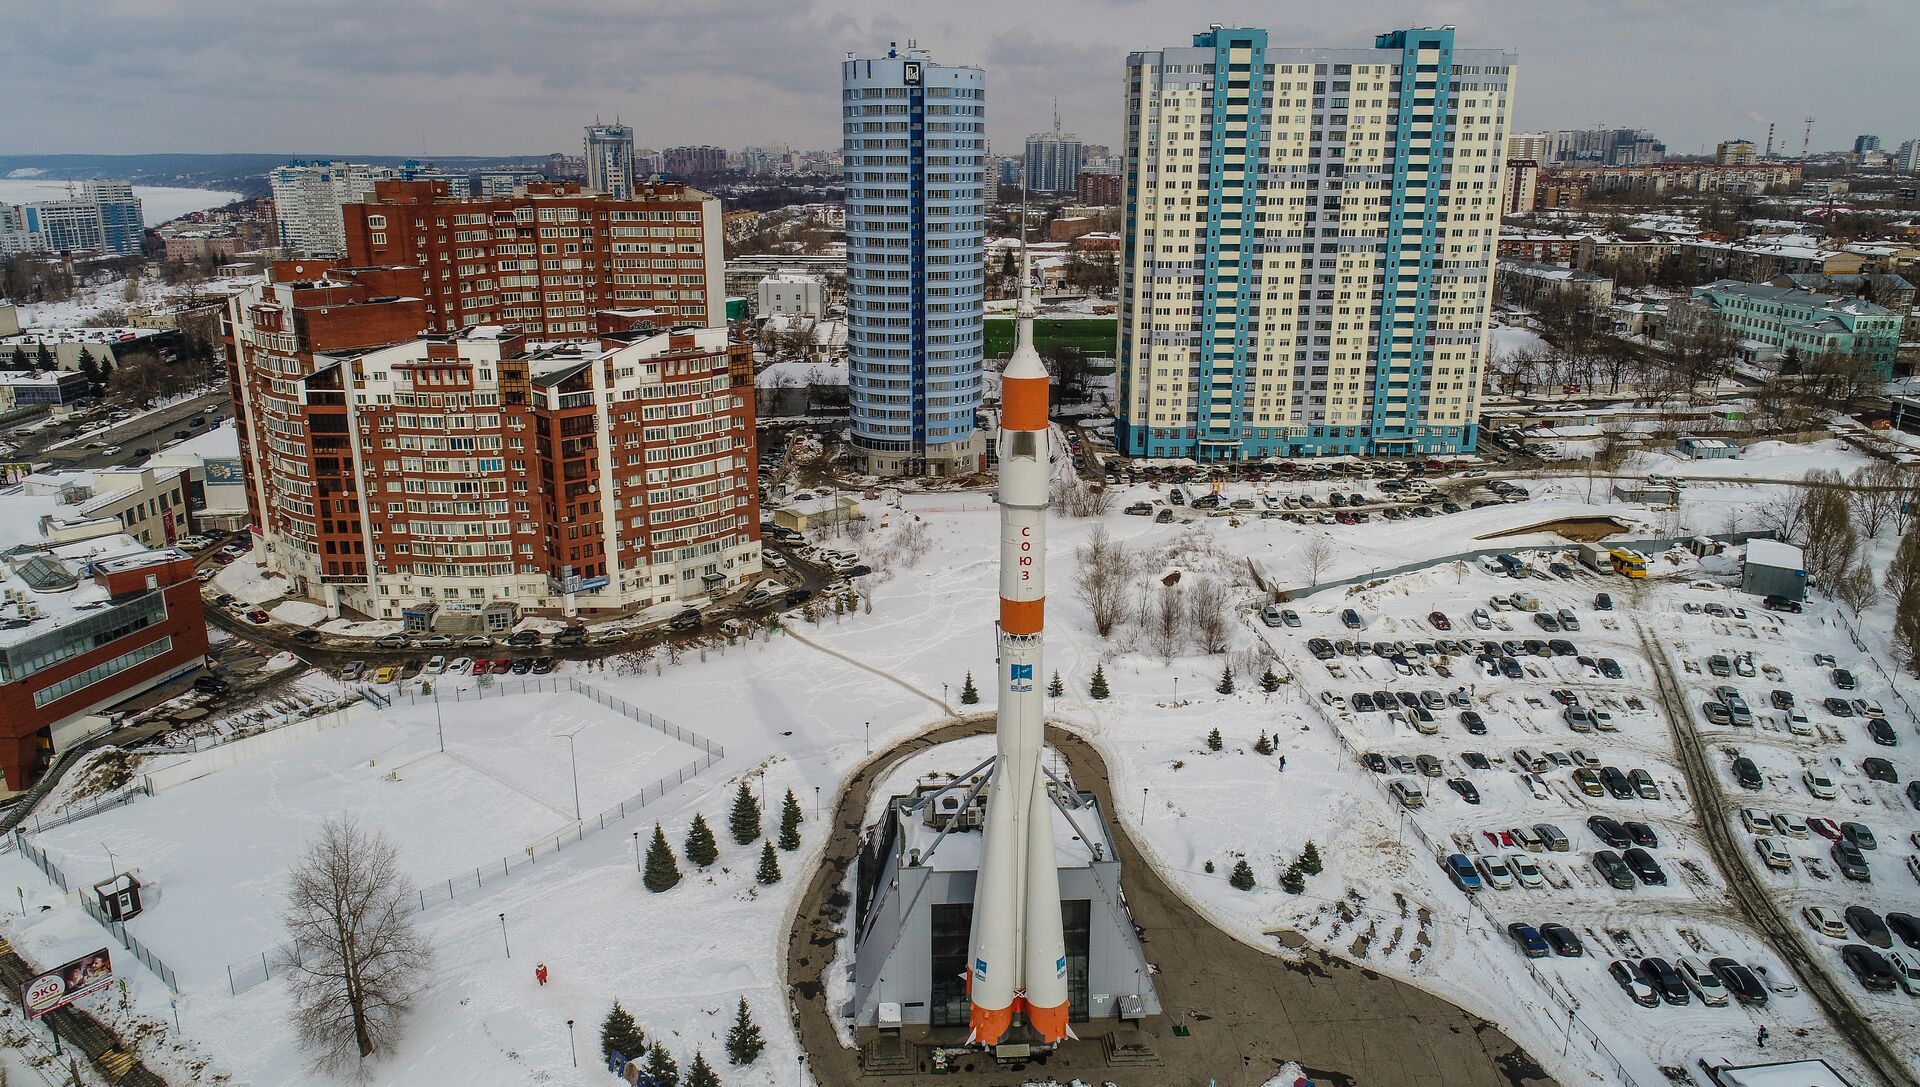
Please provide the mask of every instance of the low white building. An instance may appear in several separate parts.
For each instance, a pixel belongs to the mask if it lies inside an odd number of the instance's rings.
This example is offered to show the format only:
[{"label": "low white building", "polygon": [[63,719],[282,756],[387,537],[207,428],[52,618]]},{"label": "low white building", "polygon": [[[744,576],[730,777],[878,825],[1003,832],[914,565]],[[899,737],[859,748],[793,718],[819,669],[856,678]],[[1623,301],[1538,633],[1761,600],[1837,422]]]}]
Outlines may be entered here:
[{"label": "low white building", "polygon": [[145,467],[161,474],[184,473],[188,503],[196,528],[232,531],[246,528],[249,518],[243,461],[234,424],[229,421],[164,449],[146,462]]},{"label": "low white building", "polygon": [[826,311],[824,282],[820,276],[792,269],[785,269],[761,278],[758,284],[756,314],[762,317],[777,315],[800,315],[817,319],[824,318]]},{"label": "low white building", "polygon": [[55,499],[40,515],[39,535],[50,542],[65,543],[123,533],[150,547],[164,546],[193,531],[186,496],[187,474],[175,468],[72,470],[34,473],[19,480],[21,494]]}]

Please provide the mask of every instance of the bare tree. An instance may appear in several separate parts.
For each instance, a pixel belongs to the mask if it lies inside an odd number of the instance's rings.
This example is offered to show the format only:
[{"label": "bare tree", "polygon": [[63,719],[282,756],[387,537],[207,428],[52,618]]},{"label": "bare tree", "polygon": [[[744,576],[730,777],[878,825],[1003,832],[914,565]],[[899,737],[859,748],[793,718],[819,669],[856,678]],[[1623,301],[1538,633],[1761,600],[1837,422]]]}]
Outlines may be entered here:
[{"label": "bare tree", "polygon": [[1075,550],[1079,565],[1074,577],[1076,596],[1090,611],[1097,633],[1105,638],[1128,617],[1127,591],[1132,564],[1124,545],[1113,540],[1105,525],[1095,525],[1084,545]]},{"label": "bare tree", "polygon": [[1229,595],[1226,585],[1219,579],[1208,577],[1197,577],[1188,601],[1190,628],[1207,653],[1223,653],[1229,648],[1231,624],[1229,613]]},{"label": "bare tree", "polygon": [[1894,464],[1877,461],[1856,471],[1850,481],[1853,488],[1848,494],[1848,499],[1860,529],[1868,539],[1877,537],[1882,529],[1893,521],[1905,497],[1901,489],[1902,473]]},{"label": "bare tree", "polygon": [[1331,540],[1324,535],[1313,538],[1302,549],[1300,559],[1302,568],[1307,576],[1309,586],[1317,586],[1322,576],[1330,565],[1334,556],[1335,550]]},{"label": "bare tree", "polygon": [[1894,647],[1898,662],[1916,675],[1920,675],[1920,587],[1912,587],[1898,599],[1893,632]]},{"label": "bare tree", "polygon": [[377,831],[364,830],[352,817],[324,822],[318,837],[291,869],[282,920],[291,935],[285,959],[294,1006],[293,1018],[299,1045],[310,1053],[315,1070],[342,1070],[392,1050],[431,960],[431,947],[413,927],[407,901],[411,893],[399,871],[395,846]]},{"label": "bare tree", "polygon": [[1179,583],[1164,584],[1153,598],[1147,614],[1143,617],[1147,627],[1150,641],[1163,660],[1171,662],[1180,647],[1186,611]]},{"label": "bare tree", "polygon": [[1832,486],[1814,488],[1807,500],[1804,558],[1808,569],[1829,587],[1836,586],[1839,578],[1851,566],[1858,547],[1858,536],[1852,524],[1852,512],[1844,491]]},{"label": "bare tree", "polygon": [[1910,531],[1920,519],[1920,472],[1911,467],[1902,466],[1898,472],[1898,484],[1900,488],[1900,500],[1897,506],[1893,522],[1895,531],[1904,535]]},{"label": "bare tree", "polygon": [[1920,528],[1903,535],[1887,570],[1886,583],[1889,594],[1896,600],[1904,600],[1916,587],[1920,587]]},{"label": "bare tree", "polygon": [[1870,563],[1862,557],[1850,559],[1847,566],[1832,583],[1834,596],[1858,617],[1861,612],[1879,600],[1879,589]]}]

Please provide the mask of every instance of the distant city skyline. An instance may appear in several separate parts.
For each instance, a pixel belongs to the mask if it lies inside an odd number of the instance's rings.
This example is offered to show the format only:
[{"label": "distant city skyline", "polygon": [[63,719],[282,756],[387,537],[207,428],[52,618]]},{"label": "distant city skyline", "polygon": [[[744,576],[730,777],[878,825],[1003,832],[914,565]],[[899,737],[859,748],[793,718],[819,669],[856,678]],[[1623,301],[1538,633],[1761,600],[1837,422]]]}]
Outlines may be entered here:
[{"label": "distant city skyline", "polygon": [[1709,153],[1720,140],[1743,138],[1763,146],[1771,119],[1779,146],[1798,153],[1805,116],[1815,116],[1814,151],[1848,150],[1861,132],[1895,145],[1920,129],[1898,82],[1913,24],[1908,0],[1802,4],[1754,0],[1731,25],[1724,10],[1603,0],[1575,7],[1506,0],[1377,3],[1364,9],[1284,7],[1232,0],[1203,12],[1134,0],[1063,0],[1040,9],[1003,0],[916,12],[913,21],[879,0],[787,3],[747,0],[718,7],[569,0],[530,7],[497,0],[476,0],[455,10],[400,4],[372,22],[342,0],[320,0],[297,10],[219,0],[109,0],[101,5],[26,6],[23,0],[0,0],[10,31],[0,49],[12,104],[0,119],[0,145],[13,154],[239,152],[325,147],[343,154],[424,156],[577,153],[581,127],[596,117],[622,117],[642,148],[682,145],[837,147],[839,60],[915,39],[942,64],[985,66],[994,85],[989,138],[1011,153],[1030,133],[1050,130],[1055,96],[1066,128],[1093,144],[1119,145],[1125,54],[1188,34],[1195,19],[1267,29],[1277,46],[1316,47],[1351,42],[1394,27],[1453,24],[1462,47],[1516,49],[1528,74],[1518,86],[1509,132],[1609,126],[1650,129],[1677,155]]}]

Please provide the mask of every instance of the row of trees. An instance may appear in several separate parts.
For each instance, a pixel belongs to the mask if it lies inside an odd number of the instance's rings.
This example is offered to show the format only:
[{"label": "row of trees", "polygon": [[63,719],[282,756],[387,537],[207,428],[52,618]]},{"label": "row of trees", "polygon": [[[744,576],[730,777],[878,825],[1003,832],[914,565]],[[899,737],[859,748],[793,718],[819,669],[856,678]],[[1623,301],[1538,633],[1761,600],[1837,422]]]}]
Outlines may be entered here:
[{"label": "row of trees", "polygon": [[1230,648],[1231,597],[1228,585],[1221,579],[1198,574],[1190,578],[1171,576],[1158,582],[1136,584],[1139,565],[1135,556],[1102,525],[1096,525],[1076,554],[1080,562],[1073,579],[1076,597],[1088,608],[1098,634],[1109,638],[1122,623],[1137,622],[1156,653],[1169,662],[1192,639],[1207,653],[1224,653]]},{"label": "row of trees", "polygon": [[[601,1045],[604,1061],[611,1061],[615,1053],[641,1067],[662,1087],[720,1087],[722,1081],[699,1049],[683,1078],[677,1062],[659,1041],[648,1042],[646,1032],[616,1000],[601,1026]],[[746,998],[739,1000],[736,1018],[725,1042],[729,1063],[739,1066],[752,1064],[765,1049],[764,1037],[752,1017]]]},{"label": "row of trees", "polygon": [[[677,860],[661,826],[657,824],[647,852],[643,872],[643,885],[652,893],[662,893],[678,885],[683,878]],[[729,834],[738,845],[749,845],[761,837],[762,831],[758,802],[744,780],[738,788],[729,818]],[[714,864],[720,855],[717,841],[703,814],[696,813],[684,843],[684,856],[695,868],[705,869]],[[799,829],[803,816],[795,794],[789,789],[784,797],[777,843],[781,850],[793,852],[801,845]],[[757,882],[766,886],[779,882],[782,877],[773,839],[764,843],[756,875]]]}]

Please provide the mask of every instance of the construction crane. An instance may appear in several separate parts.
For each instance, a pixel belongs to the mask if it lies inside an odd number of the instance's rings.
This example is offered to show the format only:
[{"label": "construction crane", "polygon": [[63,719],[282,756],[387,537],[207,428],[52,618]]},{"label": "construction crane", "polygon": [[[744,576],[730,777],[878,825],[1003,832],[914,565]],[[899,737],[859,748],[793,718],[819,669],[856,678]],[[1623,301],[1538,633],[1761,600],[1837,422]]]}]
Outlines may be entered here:
[{"label": "construction crane", "polygon": [[1803,133],[1803,145],[1801,159],[1804,162],[1809,156],[1811,129],[1815,119],[1813,116],[1807,116],[1804,121],[1805,127]]}]

